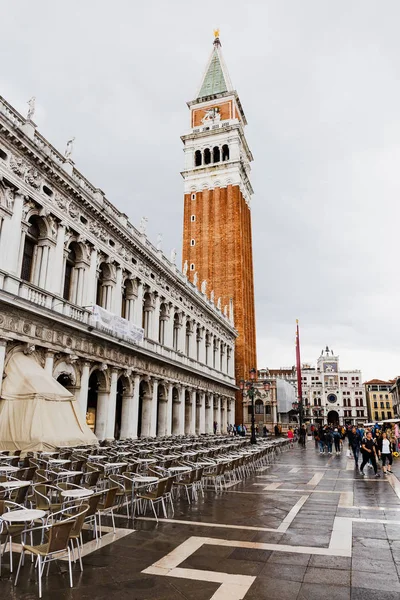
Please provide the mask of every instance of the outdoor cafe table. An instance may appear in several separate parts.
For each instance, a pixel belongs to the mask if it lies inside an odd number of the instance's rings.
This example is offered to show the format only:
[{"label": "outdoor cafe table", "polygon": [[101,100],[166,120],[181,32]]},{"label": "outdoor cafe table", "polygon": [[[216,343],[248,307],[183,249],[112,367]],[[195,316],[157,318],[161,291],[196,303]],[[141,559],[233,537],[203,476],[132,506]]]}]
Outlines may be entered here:
[{"label": "outdoor cafe table", "polygon": [[[8,523],[30,523],[36,519],[42,519],[46,514],[46,512],[42,510],[32,509],[21,509],[19,510],[11,511],[7,512],[0,516],[0,518]],[[10,571],[12,572],[13,568],[12,561],[12,552],[10,555]]]},{"label": "outdoor cafe table", "polygon": [[54,465],[61,465],[66,464],[72,461],[65,459],[49,459],[48,462],[49,464]]},{"label": "outdoor cafe table", "polygon": [[64,478],[68,478],[73,477],[77,475],[82,475],[83,473],[83,471],[75,470],[67,470],[63,471],[58,471],[57,474],[57,479]]},{"label": "outdoor cafe table", "polygon": [[150,458],[136,458],[137,462],[145,464],[145,463],[152,464],[159,462],[156,460],[158,459]]},{"label": "outdoor cafe table", "polygon": [[103,460],[109,457],[106,455],[88,455],[87,459],[88,458],[90,460]]},{"label": "outdoor cafe table", "polygon": [[113,470],[124,466],[128,466],[126,462],[111,462],[109,463],[105,463],[104,466],[105,470],[113,472]]},{"label": "outdoor cafe table", "polygon": [[94,494],[94,490],[90,489],[81,489],[76,488],[69,490],[65,490],[61,492],[61,496],[65,498],[72,498],[74,499],[85,498],[89,497]]},{"label": "outdoor cafe table", "polygon": [[19,470],[19,467],[6,465],[0,465],[0,473],[10,473],[15,472]]},{"label": "outdoor cafe table", "polygon": [[8,480],[10,481],[1,482],[0,484],[0,488],[3,488],[9,490],[24,487],[30,486],[32,482],[31,481],[19,480]]}]

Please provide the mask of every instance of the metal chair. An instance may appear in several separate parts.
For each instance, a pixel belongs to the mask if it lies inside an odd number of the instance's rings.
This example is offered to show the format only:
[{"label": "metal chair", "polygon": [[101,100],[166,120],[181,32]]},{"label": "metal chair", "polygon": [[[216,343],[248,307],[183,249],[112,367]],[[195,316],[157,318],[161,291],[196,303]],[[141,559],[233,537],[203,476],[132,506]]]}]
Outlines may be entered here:
[{"label": "metal chair", "polygon": [[35,531],[47,532],[48,537],[47,542],[35,546],[26,544],[22,540],[22,550],[14,585],[15,587],[18,581],[21,565],[23,564],[25,552],[31,553],[32,555],[37,557],[36,565],[38,570],[39,598],[42,598],[42,577],[45,565],[48,564],[47,575],[49,571],[50,562],[61,558],[68,554],[70,587],[73,587],[71,556],[71,551],[69,545],[70,535],[74,525],[75,519],[68,519],[57,522],[52,525],[28,529],[21,532],[24,534],[32,533]]}]

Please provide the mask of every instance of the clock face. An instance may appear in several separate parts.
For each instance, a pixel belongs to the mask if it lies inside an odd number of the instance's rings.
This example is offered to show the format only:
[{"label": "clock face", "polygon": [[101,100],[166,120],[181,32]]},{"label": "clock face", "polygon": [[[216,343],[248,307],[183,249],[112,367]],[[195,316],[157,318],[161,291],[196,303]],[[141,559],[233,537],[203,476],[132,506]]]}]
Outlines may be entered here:
[{"label": "clock face", "polygon": [[336,373],[337,371],[337,363],[333,362],[331,363],[324,363],[324,372],[327,373]]},{"label": "clock face", "polygon": [[328,402],[333,404],[337,402],[337,396],[334,394],[329,394],[327,397]]}]

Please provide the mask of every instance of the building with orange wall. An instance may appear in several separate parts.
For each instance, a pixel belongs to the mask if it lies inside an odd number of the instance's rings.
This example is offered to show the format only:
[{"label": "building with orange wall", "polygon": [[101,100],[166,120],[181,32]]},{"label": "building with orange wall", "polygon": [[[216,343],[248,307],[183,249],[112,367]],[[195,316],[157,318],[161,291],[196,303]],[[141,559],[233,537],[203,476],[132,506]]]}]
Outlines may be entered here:
[{"label": "building with orange wall", "polygon": [[[233,87],[222,56],[220,36],[216,33],[212,51],[196,97],[188,105],[190,112],[190,130],[181,138],[184,144],[185,166],[182,174],[184,182],[183,270],[192,283],[201,287],[203,291],[217,307],[234,321],[238,334],[235,351],[235,371],[236,381],[248,378],[249,370],[256,367],[256,344],[251,220],[250,202],[253,191],[250,181],[250,167],[253,157],[247,143],[244,132],[247,121],[238,95]],[[239,392],[236,405],[236,422],[240,424],[243,420],[243,399]]]}]

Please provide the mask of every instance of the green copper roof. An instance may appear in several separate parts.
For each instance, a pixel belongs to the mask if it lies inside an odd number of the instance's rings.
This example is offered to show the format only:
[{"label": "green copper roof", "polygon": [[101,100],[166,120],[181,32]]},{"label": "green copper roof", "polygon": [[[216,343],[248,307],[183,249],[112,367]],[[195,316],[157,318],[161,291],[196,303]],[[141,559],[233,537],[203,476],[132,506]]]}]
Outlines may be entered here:
[{"label": "green copper roof", "polygon": [[221,93],[228,91],[228,86],[223,71],[220,59],[218,48],[216,47],[213,52],[211,60],[199,93],[197,98],[200,98]]}]

